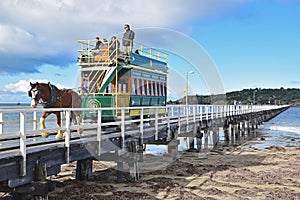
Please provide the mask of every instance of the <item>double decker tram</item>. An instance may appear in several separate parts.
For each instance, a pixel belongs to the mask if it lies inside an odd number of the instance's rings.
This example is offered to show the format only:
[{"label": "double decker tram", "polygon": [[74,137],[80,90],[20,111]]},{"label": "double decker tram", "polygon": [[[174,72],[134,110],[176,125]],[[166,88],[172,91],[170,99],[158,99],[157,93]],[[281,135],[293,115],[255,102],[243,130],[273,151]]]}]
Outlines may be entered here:
[{"label": "double decker tram", "polygon": [[[82,107],[95,108],[115,108],[126,107],[126,115],[134,119],[140,117],[140,107],[161,106],[158,110],[160,114],[165,113],[165,108],[167,99],[167,79],[168,71],[167,62],[168,54],[156,49],[147,47],[139,43],[130,41],[132,52],[128,54],[125,54],[121,45],[119,48],[119,42],[123,39],[117,38],[116,40],[109,42],[102,40],[103,45],[100,50],[92,50],[94,47],[94,40],[78,40],[81,47],[78,51],[80,54],[77,65],[80,66],[81,87],[80,94],[82,101]],[[117,119],[120,114],[117,109],[108,109],[102,111],[101,116],[103,121],[112,121]],[[83,115],[83,120],[97,120],[97,112],[85,112]],[[150,108],[146,108],[142,113],[145,118],[153,116],[155,111]]]}]

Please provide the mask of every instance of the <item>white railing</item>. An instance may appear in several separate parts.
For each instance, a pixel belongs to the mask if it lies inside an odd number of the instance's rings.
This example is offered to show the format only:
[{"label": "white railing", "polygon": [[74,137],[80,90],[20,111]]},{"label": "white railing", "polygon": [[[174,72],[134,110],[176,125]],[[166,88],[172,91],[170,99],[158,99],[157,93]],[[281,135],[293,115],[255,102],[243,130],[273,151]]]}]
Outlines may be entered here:
[{"label": "white railing", "polygon": [[[46,131],[54,134],[61,129],[66,133],[64,140],[58,139],[51,137],[46,141],[52,141],[60,144],[66,148],[66,154],[65,163],[69,162],[70,145],[73,139],[81,136],[77,135],[71,136],[71,132],[75,132],[80,129],[84,132],[95,134],[93,141],[97,140],[97,155],[101,155],[101,141],[110,137],[110,134],[103,134],[102,128],[113,125],[119,127],[113,134],[113,137],[121,137],[121,149],[125,151],[125,142],[126,134],[134,132],[140,132],[143,139],[144,130],[149,127],[153,129],[155,138],[157,141],[159,138],[158,132],[160,127],[168,127],[168,137],[171,138],[170,126],[175,123],[179,128],[178,131],[179,136],[181,131],[190,132],[188,125],[199,121],[210,120],[228,117],[236,115],[240,115],[282,108],[288,106],[272,106],[258,105],[254,106],[242,105],[169,105],[165,107],[133,107],[140,111],[140,118],[132,120],[126,113],[133,108],[81,108],[47,109],[39,108],[35,109],[29,108],[0,108],[0,151],[7,149],[12,149],[16,150],[16,155],[20,155],[23,157],[20,175],[26,176],[26,158],[28,147],[34,145],[37,149],[40,142],[41,145],[47,139],[41,139],[40,134]],[[65,116],[62,121],[62,127],[56,127],[56,119],[49,119],[53,126],[45,130],[41,130],[37,129],[37,118],[45,111],[61,111]],[[71,111],[97,113],[97,120],[83,121],[79,125],[71,124],[70,121]],[[102,111],[115,110],[119,114],[115,121],[102,123]],[[180,129],[184,124],[187,130]],[[132,126],[134,124],[140,124],[133,129]],[[165,108],[165,113],[160,112]],[[150,117],[144,117],[150,113]],[[95,130],[91,133],[91,129]],[[46,123],[47,126],[47,118]]]}]

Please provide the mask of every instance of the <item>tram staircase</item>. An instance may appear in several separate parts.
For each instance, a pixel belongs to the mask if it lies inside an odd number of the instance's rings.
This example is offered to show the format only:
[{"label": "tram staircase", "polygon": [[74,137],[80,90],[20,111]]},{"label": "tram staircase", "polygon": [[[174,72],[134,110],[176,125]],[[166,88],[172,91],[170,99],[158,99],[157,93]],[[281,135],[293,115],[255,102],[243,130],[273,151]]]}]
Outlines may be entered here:
[{"label": "tram staircase", "polygon": [[[117,62],[116,64],[112,64],[112,60],[108,56],[106,60],[104,62],[99,60],[96,64],[95,67],[97,69],[92,70],[88,78],[90,80],[89,91],[87,92],[92,93],[99,93],[97,92],[103,93],[108,84],[108,81],[112,81],[110,80],[114,78],[113,74],[115,71],[117,67]],[[102,68],[100,71],[99,68]]]},{"label": "tram staircase", "polygon": [[[97,61],[93,69],[88,77],[90,83],[89,87],[88,94],[101,94],[108,93],[105,91],[106,89],[110,82],[111,83],[115,76],[116,70],[120,70],[122,69],[117,67],[119,63],[117,62],[114,63],[110,58],[110,56],[109,55],[105,61]],[[115,100],[116,102],[116,106],[119,107],[126,107],[129,103],[129,98],[126,94],[125,96],[118,94],[120,95],[117,95]],[[118,109],[115,114],[120,117],[121,113]],[[128,114],[130,110],[126,110],[126,114]],[[123,57],[124,60],[130,58],[126,57]],[[111,93],[113,93],[112,90]]]}]

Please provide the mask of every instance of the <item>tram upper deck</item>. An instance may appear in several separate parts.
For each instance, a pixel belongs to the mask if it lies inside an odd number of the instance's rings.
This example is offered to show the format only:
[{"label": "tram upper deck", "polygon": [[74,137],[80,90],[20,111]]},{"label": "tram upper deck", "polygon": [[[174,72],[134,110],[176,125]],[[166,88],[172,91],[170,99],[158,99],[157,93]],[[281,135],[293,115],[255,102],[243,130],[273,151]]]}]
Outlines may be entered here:
[{"label": "tram upper deck", "polygon": [[[123,38],[118,38],[114,41],[109,42],[105,39],[100,40],[103,44],[100,50],[94,50],[95,44],[95,40],[77,40],[80,45],[80,49],[77,51],[81,54],[78,58],[78,63],[76,64],[81,67],[80,71],[85,71],[93,69],[100,69],[106,66],[127,66],[128,64],[141,67],[163,72],[167,72],[168,54],[165,53],[157,49],[148,47],[140,43],[130,41],[130,48],[132,51],[129,55],[125,54],[124,47],[119,43]],[[120,48],[113,48],[118,47]]]}]

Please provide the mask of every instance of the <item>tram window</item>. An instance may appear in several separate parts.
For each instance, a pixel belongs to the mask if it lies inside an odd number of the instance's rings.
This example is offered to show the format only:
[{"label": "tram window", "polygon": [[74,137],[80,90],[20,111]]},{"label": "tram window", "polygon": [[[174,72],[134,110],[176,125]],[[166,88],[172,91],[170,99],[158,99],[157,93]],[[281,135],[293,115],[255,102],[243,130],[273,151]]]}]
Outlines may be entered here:
[{"label": "tram window", "polygon": [[145,83],[144,85],[145,81],[143,80],[141,80],[141,89],[142,95],[146,95],[145,92]]},{"label": "tram window", "polygon": [[122,92],[122,84],[120,82],[118,85],[118,93]]},{"label": "tram window", "polygon": [[135,84],[135,80],[133,77],[131,80],[132,87],[131,88],[131,94],[135,95],[136,93]]},{"label": "tram window", "polygon": [[153,81],[152,84],[152,95],[155,96],[156,96],[156,94],[155,87],[156,89],[155,85],[155,81]]},{"label": "tram window", "polygon": [[152,95],[152,91],[151,86],[152,86],[151,81],[148,81],[148,85],[149,95],[151,96]]},{"label": "tram window", "polygon": [[149,97],[150,93],[149,82],[148,80],[145,80],[146,88],[146,95],[148,95]]},{"label": "tram window", "polygon": [[158,96],[161,96],[160,86],[160,82],[158,82],[156,83],[157,91]]},{"label": "tram window", "polygon": [[137,83],[136,87],[137,93],[137,95],[141,95],[140,86],[140,80],[137,79],[136,81]]},{"label": "tram window", "polygon": [[147,81],[146,80],[142,80],[143,90],[143,95],[147,95]]},{"label": "tram window", "polygon": [[152,83],[154,84],[155,97],[156,96],[158,96],[157,83],[157,82]]}]

